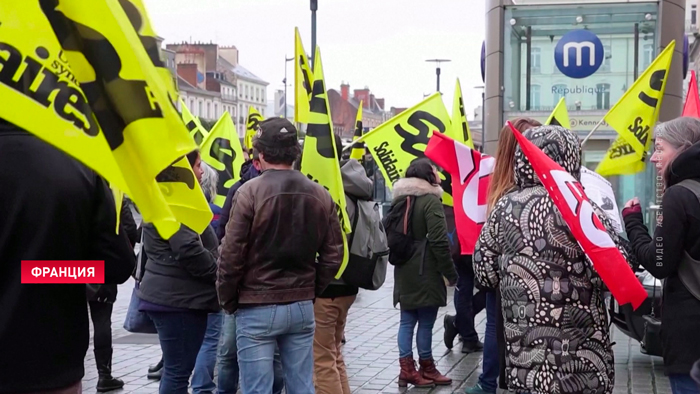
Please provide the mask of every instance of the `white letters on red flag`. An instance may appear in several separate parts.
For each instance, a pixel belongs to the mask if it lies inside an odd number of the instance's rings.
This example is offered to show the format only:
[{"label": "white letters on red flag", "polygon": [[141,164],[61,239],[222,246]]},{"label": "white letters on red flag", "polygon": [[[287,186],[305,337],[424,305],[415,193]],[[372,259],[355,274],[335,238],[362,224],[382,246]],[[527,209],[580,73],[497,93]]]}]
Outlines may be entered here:
[{"label": "white letters on red flag", "polygon": [[494,166],[494,158],[476,151],[435,130],[425,150],[425,155],[438,165],[446,170],[452,176],[452,187],[455,216],[455,223],[462,254],[471,255],[474,251],[474,247],[486,218],[488,185]]},{"label": "white letters on red flag", "polygon": [[635,311],[647,297],[646,292],[609,235],[594,210],[580,183],[524,136],[514,128],[511,122],[507,122],[526,156],[573,235],[593,264],[595,269],[620,305],[631,303]]}]

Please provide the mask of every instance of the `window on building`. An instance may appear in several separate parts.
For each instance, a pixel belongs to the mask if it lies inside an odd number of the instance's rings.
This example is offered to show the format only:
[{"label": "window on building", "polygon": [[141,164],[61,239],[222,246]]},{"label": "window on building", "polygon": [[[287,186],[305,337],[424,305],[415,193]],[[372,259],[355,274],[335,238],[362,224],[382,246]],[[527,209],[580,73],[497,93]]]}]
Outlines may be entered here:
[{"label": "window on building", "polygon": [[562,84],[557,84],[552,87],[553,97],[553,107],[557,107],[556,106],[560,100],[560,99],[565,97],[566,85]]},{"label": "window on building", "polygon": [[598,110],[606,109],[606,110],[610,108],[610,84],[604,83],[600,83],[596,85],[596,91],[597,99],[596,106]]},{"label": "window on building", "polygon": [[212,119],[211,112],[210,113],[211,107],[210,109],[210,104],[208,101],[206,104],[206,118],[208,119]]},{"label": "window on building", "polygon": [[603,62],[600,68],[600,71],[606,72],[610,72],[611,70],[611,57],[612,59],[611,51],[611,47],[608,45],[604,45],[604,57]]},{"label": "window on building", "polygon": [[541,72],[541,49],[537,47],[533,47],[532,49],[531,47],[531,72],[537,74]]},{"label": "window on building", "polygon": [[190,99],[189,104],[188,110],[190,111],[194,111],[195,109],[195,104],[194,99]]},{"label": "window on building", "polygon": [[217,120],[219,116],[218,115],[218,104],[216,103],[214,103],[214,118],[217,118]]},{"label": "window on building", "polygon": [[530,94],[530,110],[539,110],[540,106],[540,86],[538,85],[531,85]]},{"label": "window on building", "polygon": [[249,95],[249,89],[247,85],[245,87],[245,98],[248,99]]},{"label": "window on building", "polygon": [[692,6],[691,4],[691,25],[695,26],[697,23],[697,5],[693,4]]},{"label": "window on building", "polygon": [[642,65],[642,69],[646,69],[651,63],[653,60],[653,56],[654,52],[652,44],[645,44],[643,47]]},{"label": "window on building", "polygon": [[198,103],[198,114],[194,116],[197,116],[202,117],[204,113],[203,112],[203,102],[200,100]]}]

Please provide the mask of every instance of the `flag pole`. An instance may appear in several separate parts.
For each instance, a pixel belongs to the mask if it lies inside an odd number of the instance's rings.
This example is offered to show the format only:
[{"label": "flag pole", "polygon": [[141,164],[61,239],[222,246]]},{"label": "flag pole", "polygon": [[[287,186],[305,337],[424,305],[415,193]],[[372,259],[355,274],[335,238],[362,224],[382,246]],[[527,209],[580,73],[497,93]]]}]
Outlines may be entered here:
[{"label": "flag pole", "polygon": [[606,118],[602,118],[588,134],[583,140],[581,144],[581,146],[583,146],[596,130],[601,126],[605,119]]}]

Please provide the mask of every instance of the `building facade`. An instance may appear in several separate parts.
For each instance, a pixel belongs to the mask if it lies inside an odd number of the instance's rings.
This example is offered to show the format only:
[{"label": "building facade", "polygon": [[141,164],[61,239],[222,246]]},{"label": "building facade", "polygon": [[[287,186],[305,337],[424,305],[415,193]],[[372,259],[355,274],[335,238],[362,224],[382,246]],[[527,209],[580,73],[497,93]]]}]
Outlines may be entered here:
[{"label": "building facade", "polygon": [[367,86],[363,89],[356,89],[350,95],[350,85],[343,83],[340,88],[340,92],[334,89],[328,89],[328,100],[335,133],[345,139],[352,139],[354,132],[357,115],[360,102],[362,102],[362,116],[363,128],[366,130],[374,129],[388,119],[384,106],[385,102],[383,98],[376,98]]},{"label": "building facade", "polygon": [[[679,21],[686,21],[686,0],[647,1],[643,0],[582,0],[565,2],[561,0],[487,0],[487,31],[485,43],[485,152],[495,154],[499,132],[505,121],[524,115],[545,122],[560,98],[565,98],[572,128],[583,138],[591,131],[670,41],[676,41],[670,73],[666,78],[666,88],[659,117],[660,122],[680,116],[683,100],[683,60],[685,28]],[[620,205],[637,195],[645,206],[655,205],[655,170],[653,165],[646,165],[646,171],[633,175],[609,177]],[[590,169],[595,169],[618,134],[604,121],[583,148],[583,164]]]}]

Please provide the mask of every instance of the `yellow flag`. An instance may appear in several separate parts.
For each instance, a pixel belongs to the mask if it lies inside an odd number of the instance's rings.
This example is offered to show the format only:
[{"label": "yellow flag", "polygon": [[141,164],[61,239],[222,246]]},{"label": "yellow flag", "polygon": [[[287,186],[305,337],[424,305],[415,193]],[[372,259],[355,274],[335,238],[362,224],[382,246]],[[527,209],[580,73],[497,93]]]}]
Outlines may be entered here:
[{"label": "yellow flag", "polygon": [[119,234],[120,223],[120,219],[121,211],[123,203],[123,199],[124,193],[114,186],[110,185],[115,202],[116,212],[116,233]]},{"label": "yellow flag", "polygon": [[547,120],[545,124],[548,125],[558,125],[570,130],[571,128],[570,121],[564,97],[562,97]]},{"label": "yellow flag", "polygon": [[173,213],[177,220],[178,224],[182,223],[201,235],[210,223],[213,217],[211,210],[198,181],[187,158],[183,157],[156,176],[159,188],[166,201],[168,207]]},{"label": "yellow flag", "polygon": [[[325,187],[329,192],[337,207],[341,227],[345,233],[350,233],[351,229],[346,207],[345,195],[332,125],[330,109],[328,102],[320,53],[320,49],[317,46],[315,56],[313,93],[310,105],[309,121],[304,143],[301,167],[301,172],[314,181]],[[349,257],[347,240],[344,236],[344,259],[335,278],[340,278],[346,267]]]},{"label": "yellow flag", "polygon": [[[363,132],[362,116],[363,102],[364,101],[360,100],[357,113],[354,133],[353,140],[354,141],[358,139],[362,136]],[[353,145],[350,157],[352,159],[358,160],[362,160],[365,153],[365,149],[364,144],[361,143],[357,144],[353,144]]]},{"label": "yellow flag", "polygon": [[230,115],[227,110],[212,128],[209,135],[202,145],[201,150],[202,160],[217,170],[218,174],[217,195],[214,203],[220,207],[223,207],[227,194],[229,188],[240,179],[240,170],[244,162],[244,158],[242,149],[239,138]]},{"label": "yellow flag", "polygon": [[620,136],[607,153],[605,157],[596,170],[600,174],[605,176],[614,175],[633,174],[643,170],[653,137],[653,127],[657,121],[666,85],[666,80],[670,69],[672,57],[676,41],[672,41],[657,57],[606,115],[604,119]]},{"label": "yellow flag", "polygon": [[[425,157],[424,151],[435,129],[443,134],[451,125],[451,120],[439,93],[435,93],[411,108],[402,112],[362,137],[356,142],[365,142],[389,187],[393,189],[393,183],[405,175],[405,171],[414,159]],[[442,187],[445,192],[443,196],[443,204],[452,206],[453,202],[452,196],[451,175],[446,171],[441,171]]]},{"label": "yellow flag", "polygon": [[186,126],[189,131],[190,135],[194,140],[199,147],[209,134],[209,133],[201,124],[200,120],[191,113],[189,109],[182,100],[180,102],[182,110],[182,118]]},{"label": "yellow flag", "polygon": [[154,223],[162,237],[167,238],[179,229],[179,224],[174,218],[156,184],[155,177],[165,168],[196,148],[174,106],[162,75],[147,52],[121,4],[116,0],[54,0],[53,4],[43,3],[43,10],[63,47],[65,56],[82,88],[109,143],[116,161],[128,186],[129,193],[142,212],[145,221]]},{"label": "yellow flag", "polygon": [[253,148],[253,138],[257,130],[259,123],[263,121],[263,117],[253,106],[249,106],[249,110],[247,118],[246,127],[246,131],[244,139],[245,147],[248,152],[251,152]]},{"label": "yellow flag", "polygon": [[0,117],[24,129],[73,157],[94,170],[120,190],[127,191],[128,187],[115,160],[106,137],[100,127],[94,114],[48,21],[42,11],[38,1],[0,1],[0,14],[2,18],[0,25]]},{"label": "yellow flag", "polygon": [[304,50],[298,28],[295,28],[295,108],[295,114],[294,116],[295,122],[309,124],[310,103],[312,92],[312,88],[314,80],[314,75],[311,71],[309,62],[305,51]]},{"label": "yellow flag", "polygon": [[457,79],[453,101],[453,108],[452,113],[451,126],[447,128],[446,133],[448,136],[474,149],[473,140],[469,129],[468,122],[466,117],[462,95],[461,87],[459,79]]}]

